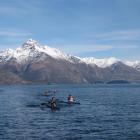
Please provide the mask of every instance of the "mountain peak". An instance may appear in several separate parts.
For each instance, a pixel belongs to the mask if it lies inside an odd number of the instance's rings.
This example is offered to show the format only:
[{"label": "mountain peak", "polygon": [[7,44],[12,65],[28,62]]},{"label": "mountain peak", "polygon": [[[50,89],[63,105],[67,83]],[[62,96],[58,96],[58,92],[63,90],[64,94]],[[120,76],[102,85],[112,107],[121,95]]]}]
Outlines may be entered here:
[{"label": "mountain peak", "polygon": [[26,48],[30,49],[35,48],[40,46],[40,45],[37,41],[32,39],[28,39],[24,44],[23,42],[22,48]]},{"label": "mountain peak", "polygon": [[28,44],[38,44],[38,42],[37,41],[32,39],[29,39],[25,42]]},{"label": "mountain peak", "polygon": [[72,57],[71,59],[71,55],[69,55],[55,48],[52,48],[48,46],[43,46],[41,45],[36,41],[32,39],[27,40],[24,44],[23,42],[23,45],[21,47],[17,48],[14,54],[14,56],[18,61],[19,62],[21,63],[25,61],[23,60],[30,60],[34,61],[32,60],[36,61],[39,57],[43,60],[44,59],[44,55],[41,54],[43,54],[47,55],[48,57],[48,55],[53,58],[57,59],[61,59],[73,62],[74,61]]},{"label": "mountain peak", "polygon": [[4,51],[0,51],[0,62],[5,62],[13,58],[19,63],[23,63],[27,61],[32,61],[45,60],[46,57],[44,56],[49,56],[55,59],[60,59],[68,61],[74,63],[85,63],[92,66],[98,65],[96,66],[103,68],[109,67],[114,64],[119,64],[117,63],[121,62],[140,71],[140,61],[133,61],[135,62],[128,61],[124,62],[118,59],[113,57],[101,59],[97,59],[93,57],[79,58],[65,53],[55,48],[51,48],[51,47],[45,45],[45,46],[40,45],[37,41],[32,39],[28,39],[24,44],[16,49],[17,50],[8,49]]}]

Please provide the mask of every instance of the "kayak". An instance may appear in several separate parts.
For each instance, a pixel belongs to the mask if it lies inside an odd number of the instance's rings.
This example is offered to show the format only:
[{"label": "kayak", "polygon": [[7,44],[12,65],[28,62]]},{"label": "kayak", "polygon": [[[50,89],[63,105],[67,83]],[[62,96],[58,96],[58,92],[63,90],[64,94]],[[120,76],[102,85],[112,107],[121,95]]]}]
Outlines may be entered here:
[{"label": "kayak", "polygon": [[75,105],[80,105],[80,103],[78,102],[69,102],[57,100],[56,104],[57,102],[57,107],[56,108],[52,108],[52,106],[51,106],[49,101],[47,102],[45,102],[41,103],[41,106],[43,106],[53,109],[58,109],[59,111],[60,107],[61,107]]},{"label": "kayak", "polygon": [[73,104],[77,104],[80,105],[80,103],[78,102],[69,102],[63,101],[59,101],[59,103],[63,103],[71,105]]},{"label": "kayak", "polygon": [[[69,104],[67,105],[75,104],[80,105],[80,103],[78,102],[71,102],[61,101],[57,100],[57,104]],[[48,102],[43,102],[45,103],[41,103],[41,105],[45,105],[50,103]]]},{"label": "kayak", "polygon": [[45,102],[40,104],[42,105],[40,106],[45,106],[52,109],[53,110],[59,110],[61,108],[57,107],[52,107],[49,102]]}]

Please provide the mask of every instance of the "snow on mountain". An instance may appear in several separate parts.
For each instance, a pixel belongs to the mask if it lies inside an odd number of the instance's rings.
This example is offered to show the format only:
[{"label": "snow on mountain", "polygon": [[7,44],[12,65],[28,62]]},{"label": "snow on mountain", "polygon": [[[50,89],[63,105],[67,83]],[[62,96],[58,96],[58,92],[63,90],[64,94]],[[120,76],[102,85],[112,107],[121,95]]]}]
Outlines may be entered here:
[{"label": "snow on mountain", "polygon": [[85,63],[94,67],[96,65],[99,67],[103,68],[108,67],[119,62],[121,62],[140,71],[140,61],[124,61],[126,62],[120,61],[120,60],[113,57],[101,59],[97,59],[93,57],[89,57],[81,58],[67,54],[57,49],[53,48],[50,47],[45,45],[45,46],[40,45],[38,42],[32,39],[30,39],[27,41],[21,46],[14,50],[10,49],[8,49],[4,51],[0,51],[0,62],[6,62],[11,60],[12,59],[16,60],[19,63],[26,63],[26,62],[43,60],[48,56],[50,56],[54,58],[55,59],[59,59],[68,61],[72,63]]},{"label": "snow on mountain", "polygon": [[14,50],[10,49],[6,49],[5,51],[1,51],[0,54],[0,62],[4,62],[9,60],[13,57],[14,53]]},{"label": "snow on mountain", "polygon": [[140,64],[140,62],[138,61],[126,61],[125,63],[130,66],[135,67]]},{"label": "snow on mountain", "polygon": [[140,71],[140,61],[122,61],[113,57],[101,59],[97,59],[93,57],[88,57],[80,59],[87,64],[92,65],[90,66],[94,66],[97,65],[98,67],[105,68],[110,66],[114,64],[118,64],[116,63],[121,62],[126,65],[134,68],[139,71]]},{"label": "snow on mountain", "polygon": [[119,62],[120,60],[113,57],[109,58],[99,59],[97,59],[93,57],[88,57],[80,59],[87,64],[94,65],[92,66],[97,65],[99,67],[103,68],[108,67],[115,63]]},{"label": "snow on mountain", "polygon": [[34,60],[39,57],[40,55],[42,59],[43,58],[43,54],[49,55],[50,56],[56,59],[63,59],[68,61],[73,62],[79,59],[77,58],[72,56],[64,53],[59,50],[54,48],[50,48],[49,46],[41,46],[37,41],[30,39],[28,41],[24,43],[21,47],[19,47],[15,50],[10,49],[0,52],[0,61],[5,61],[3,62],[10,60],[11,58],[15,58],[16,59],[18,63],[23,63],[30,60]]},{"label": "snow on mountain", "polygon": [[126,61],[125,64],[138,70],[139,72],[140,70],[140,61]]},{"label": "snow on mountain", "polygon": [[[34,40],[30,39],[25,43],[24,43],[22,47],[16,50],[17,51],[19,51],[20,50],[26,54],[23,54],[28,56],[33,54],[31,53],[38,55],[36,54],[40,54],[43,53],[48,55],[54,58],[59,59],[65,59],[69,60],[70,55],[68,55],[54,48],[52,48],[48,46],[42,46],[37,42]],[[33,55],[32,57],[34,57]]]}]

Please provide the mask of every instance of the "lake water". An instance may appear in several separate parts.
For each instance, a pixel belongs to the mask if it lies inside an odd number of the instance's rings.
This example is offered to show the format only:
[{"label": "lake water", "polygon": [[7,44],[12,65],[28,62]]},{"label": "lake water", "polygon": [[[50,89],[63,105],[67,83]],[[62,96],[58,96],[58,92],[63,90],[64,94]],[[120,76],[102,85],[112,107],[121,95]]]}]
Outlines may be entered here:
[{"label": "lake water", "polygon": [[[140,140],[140,85],[129,85],[125,84],[123,85],[50,85],[8,86],[0,86],[0,139],[5,140],[5,139],[12,140],[77,140],[134,140]],[[75,97],[77,101],[81,103],[80,105],[64,106],[60,106],[60,110],[53,111],[49,108],[44,108],[40,107],[40,104],[49,98],[42,95],[45,90],[53,90],[53,89],[57,90],[56,94],[55,94],[58,99],[65,101],[69,93],[70,93]]]}]

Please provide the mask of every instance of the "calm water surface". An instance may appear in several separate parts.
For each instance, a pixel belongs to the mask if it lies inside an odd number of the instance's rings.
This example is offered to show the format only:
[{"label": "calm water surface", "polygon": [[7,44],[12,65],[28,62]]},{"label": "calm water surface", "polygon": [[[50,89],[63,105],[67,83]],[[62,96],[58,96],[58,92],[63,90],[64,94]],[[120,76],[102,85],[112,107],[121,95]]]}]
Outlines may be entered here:
[{"label": "calm water surface", "polygon": [[[46,140],[134,140],[140,140],[140,85],[127,85],[122,85],[46,85],[14,86],[0,86],[0,139],[5,140]],[[81,103],[80,105],[66,106],[61,106],[59,110],[53,111],[48,108],[41,108],[40,103],[48,99],[48,97],[41,96],[46,89],[50,90],[55,89],[57,90],[56,97],[64,101],[66,101],[67,96],[70,92],[75,97],[77,101]]]}]

